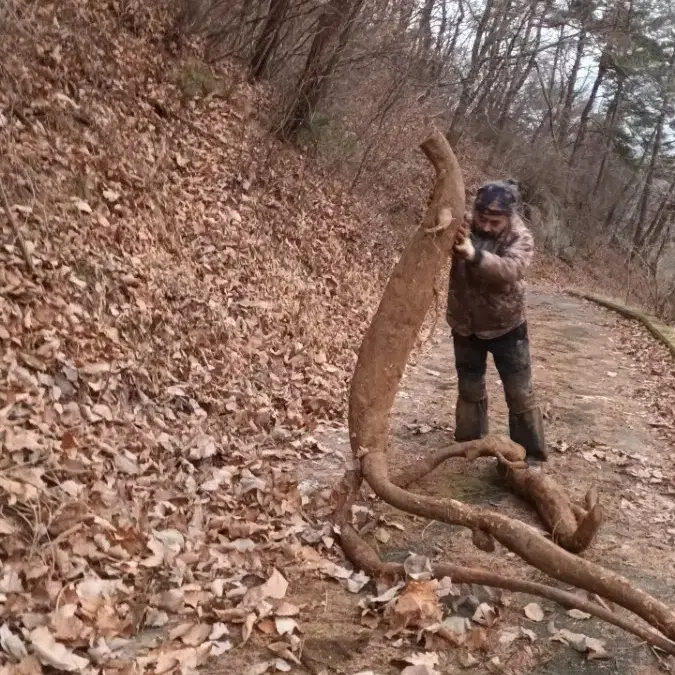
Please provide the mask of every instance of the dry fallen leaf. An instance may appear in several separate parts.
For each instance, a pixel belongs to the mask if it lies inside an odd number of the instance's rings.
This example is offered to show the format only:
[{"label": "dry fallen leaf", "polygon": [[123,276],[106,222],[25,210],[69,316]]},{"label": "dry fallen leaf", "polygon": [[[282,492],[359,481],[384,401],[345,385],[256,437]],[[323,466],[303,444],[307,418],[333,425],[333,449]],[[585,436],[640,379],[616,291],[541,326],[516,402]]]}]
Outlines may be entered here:
[{"label": "dry fallen leaf", "polygon": [[283,599],[288,589],[288,583],[276,568],[275,568],[267,581],[262,584],[247,591],[242,600],[242,605],[247,606],[253,606],[268,598],[279,600]]},{"label": "dry fallen leaf", "polygon": [[429,580],[433,577],[431,562],[426,556],[422,556],[415,554],[411,554],[404,562],[404,569],[407,576],[416,581]]},{"label": "dry fallen leaf", "polygon": [[0,593],[6,594],[11,593],[24,593],[24,588],[18,571],[9,565],[5,565],[2,571],[2,576],[0,579]]},{"label": "dry fallen leaf", "polygon": [[485,629],[478,627],[479,628],[474,628],[469,631],[463,643],[466,648],[470,651],[488,651],[489,645],[488,635]]},{"label": "dry fallen leaf", "polygon": [[537,638],[536,634],[532,630],[521,627],[521,631],[523,635],[527,637],[531,642],[536,642]]},{"label": "dry fallen leaf", "polygon": [[102,193],[105,200],[111,203],[118,201],[120,197],[119,193],[113,190],[105,189]]},{"label": "dry fallen leaf", "polygon": [[273,665],[275,661],[266,661],[254,664],[250,666],[245,670],[243,675],[264,675]]},{"label": "dry fallen leaf", "polygon": [[592,616],[590,614],[578,609],[575,608],[568,610],[567,615],[573,618],[580,620],[588,619]]},{"label": "dry fallen leaf", "polygon": [[471,668],[475,666],[479,663],[478,659],[470,653],[465,651],[461,651],[458,657],[458,661],[461,666],[466,669]]},{"label": "dry fallen leaf", "polygon": [[606,659],[610,656],[605,647],[606,641],[595,638],[587,637],[585,641],[588,656],[588,660]]},{"label": "dry fallen leaf", "polygon": [[439,580],[436,590],[436,594],[439,599],[446,597],[449,595],[454,595],[458,592],[453,585],[450,577],[444,577]]},{"label": "dry fallen leaf", "polygon": [[436,581],[418,581],[410,580],[394,605],[393,612],[394,626],[398,628],[405,627],[420,627],[441,622],[443,613],[435,592],[436,588]]},{"label": "dry fallen leaf", "polygon": [[499,638],[499,643],[509,647],[514,641],[520,637],[520,633],[515,627],[510,629],[502,632]]},{"label": "dry fallen leaf", "polygon": [[0,666],[0,675],[43,675],[43,670],[39,661],[32,655],[22,659],[20,663],[14,664],[8,664],[4,666]]},{"label": "dry fallen leaf", "polygon": [[0,645],[5,653],[7,654],[17,661],[20,661],[27,656],[27,650],[21,638],[14,634],[6,624],[3,624],[0,628]]},{"label": "dry fallen leaf", "polygon": [[251,612],[246,617],[243,624],[242,629],[242,643],[245,643],[249,638],[251,634],[256,621],[258,617],[255,613]]},{"label": "dry fallen leaf", "polygon": [[461,636],[471,629],[471,624],[468,618],[459,616],[451,616],[444,619],[443,623],[443,627],[455,634]]},{"label": "dry fallen leaf", "polygon": [[234,646],[232,642],[228,640],[223,641],[210,641],[211,646],[210,653],[211,656],[216,657],[221,655],[231,650]]},{"label": "dry fallen leaf", "polygon": [[6,519],[0,516],[0,536],[4,535],[7,536],[15,534],[15,529],[13,525]]},{"label": "dry fallen leaf", "polygon": [[226,635],[229,635],[229,629],[227,625],[221,622],[216,622],[211,628],[208,638],[211,641],[215,641],[220,640],[220,638]]},{"label": "dry fallen leaf", "polygon": [[329,560],[322,560],[319,566],[319,570],[325,575],[337,580],[348,580],[352,576],[353,572],[344,567],[337,564]]},{"label": "dry fallen leaf", "polygon": [[423,653],[415,653],[410,656],[404,658],[404,662],[411,664],[402,669],[401,675],[440,675],[439,671],[435,668],[439,662],[438,654],[434,652],[427,652]]},{"label": "dry fallen leaf", "polygon": [[2,489],[17,501],[22,502],[31,502],[38,499],[39,493],[35,486],[22,482],[0,476],[0,489]]},{"label": "dry fallen leaf", "polygon": [[370,581],[370,577],[361,571],[359,571],[350,577],[346,582],[346,586],[350,593],[357,593],[361,591]]},{"label": "dry fallen leaf", "polygon": [[85,201],[81,199],[74,199],[73,202],[78,211],[83,213],[90,214],[93,212],[91,206]]},{"label": "dry fallen leaf", "polygon": [[212,629],[209,624],[201,623],[193,626],[185,633],[180,636],[181,640],[185,645],[195,647],[200,645],[208,639]]},{"label": "dry fallen leaf", "polygon": [[377,541],[383,544],[387,544],[391,540],[391,536],[389,532],[384,528],[380,527],[375,531],[374,536]]},{"label": "dry fallen leaf", "polygon": [[544,613],[541,607],[536,603],[530,603],[524,607],[524,613],[526,617],[532,621],[536,622],[540,622],[544,620]]},{"label": "dry fallen leaf", "polygon": [[75,642],[86,637],[89,632],[84,624],[75,614],[78,608],[77,604],[63,604],[50,616],[50,627],[56,640],[64,642]]},{"label": "dry fallen leaf", "polygon": [[30,632],[30,641],[34,652],[43,665],[48,665],[62,671],[70,672],[81,671],[89,665],[89,659],[78,656],[68,649],[62,644],[57,642],[47,627],[39,627]]},{"label": "dry fallen leaf", "polygon": [[490,628],[498,619],[498,613],[496,609],[487,603],[481,603],[476,609],[471,620],[479,624]]},{"label": "dry fallen leaf", "polygon": [[427,665],[421,664],[423,665],[414,665],[405,667],[401,672],[401,675],[441,675],[439,671]]},{"label": "dry fallen leaf", "polygon": [[274,612],[275,616],[280,617],[288,617],[297,616],[300,612],[300,608],[293,604],[286,601],[283,601],[275,607]]},{"label": "dry fallen leaf", "polygon": [[610,658],[605,648],[605,641],[590,637],[580,633],[574,633],[566,629],[561,629],[556,634],[551,637],[551,640],[561,642],[569,645],[581,653],[587,653],[589,660]]},{"label": "dry fallen leaf", "polygon": [[297,622],[294,619],[286,617],[277,617],[274,621],[277,633],[281,635],[291,634],[298,626]]}]

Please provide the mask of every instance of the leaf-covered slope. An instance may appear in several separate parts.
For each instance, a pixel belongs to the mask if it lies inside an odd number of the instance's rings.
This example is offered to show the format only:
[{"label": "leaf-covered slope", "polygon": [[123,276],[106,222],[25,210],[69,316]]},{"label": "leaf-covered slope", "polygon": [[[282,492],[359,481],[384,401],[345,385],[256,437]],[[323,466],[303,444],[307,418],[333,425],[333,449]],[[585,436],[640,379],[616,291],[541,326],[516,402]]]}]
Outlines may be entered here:
[{"label": "leaf-covered slope", "polygon": [[[120,643],[149,628],[188,623],[185,631],[172,632],[186,664],[227,648],[223,631],[210,628],[223,618],[244,621],[244,637],[261,615],[276,613],[275,604],[241,603],[246,574],[267,578],[275,565],[305,564],[302,542],[321,542],[303,515],[292,467],[312,450],[297,439],[319,419],[343,416],[346,388],[357,346],[393,251],[375,245],[380,222],[339,192],[315,165],[248,124],[236,100],[258,105],[259,94],[240,85],[223,94],[188,101],[180,79],[192,66],[165,54],[153,17],[69,2],[36,6],[34,14],[16,18],[3,38],[0,92],[0,177],[37,274],[31,275],[5,212],[1,214],[0,285],[0,441],[0,546],[2,560],[0,620],[42,664],[81,668],[84,660],[121,659]],[[156,652],[136,654],[144,664],[160,658]]]}]

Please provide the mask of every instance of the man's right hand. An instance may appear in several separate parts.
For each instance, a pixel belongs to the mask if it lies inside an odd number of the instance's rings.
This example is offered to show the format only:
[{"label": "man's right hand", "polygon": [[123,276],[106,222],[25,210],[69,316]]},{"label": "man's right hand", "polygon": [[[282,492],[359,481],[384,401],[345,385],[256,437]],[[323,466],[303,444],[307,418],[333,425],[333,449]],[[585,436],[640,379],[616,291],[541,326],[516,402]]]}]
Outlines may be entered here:
[{"label": "man's right hand", "polygon": [[471,237],[469,228],[464,223],[457,232],[454,245],[454,252],[462,258],[468,261],[472,261],[475,257],[476,252]]}]

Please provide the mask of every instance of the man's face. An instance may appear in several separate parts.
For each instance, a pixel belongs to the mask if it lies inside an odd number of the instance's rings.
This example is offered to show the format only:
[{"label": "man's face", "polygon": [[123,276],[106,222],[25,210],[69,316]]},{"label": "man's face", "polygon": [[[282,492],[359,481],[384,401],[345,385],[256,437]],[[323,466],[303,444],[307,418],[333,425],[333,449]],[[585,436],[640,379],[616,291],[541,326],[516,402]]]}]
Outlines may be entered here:
[{"label": "man's face", "polygon": [[476,212],[474,212],[474,224],[477,231],[482,235],[491,238],[496,238],[508,228],[510,220],[508,215],[492,215]]}]

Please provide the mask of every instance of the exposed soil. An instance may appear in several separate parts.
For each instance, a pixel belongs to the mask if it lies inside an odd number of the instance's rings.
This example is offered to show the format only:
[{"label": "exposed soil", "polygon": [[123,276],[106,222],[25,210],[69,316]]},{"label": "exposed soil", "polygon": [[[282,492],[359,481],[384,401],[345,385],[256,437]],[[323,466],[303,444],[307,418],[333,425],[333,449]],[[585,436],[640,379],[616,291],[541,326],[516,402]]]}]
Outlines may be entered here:
[{"label": "exposed soil", "polygon": [[[667,478],[673,472],[673,448],[664,447],[641,391],[644,365],[624,352],[626,321],[585,301],[540,290],[529,293],[529,320],[536,388],[545,412],[547,438],[552,456],[545,469],[578,500],[592,484],[598,487],[605,512],[605,522],[587,557],[630,577],[637,585],[667,601],[675,602],[675,499]],[[541,601],[547,619],[536,625],[525,618],[521,608],[533,598],[514,595],[499,624],[490,630],[491,648],[472,672],[536,673],[550,675],[576,672],[642,674],[663,672],[654,653],[626,634],[593,620],[573,620],[560,607]],[[439,327],[434,343],[419,360],[405,372],[392,419],[392,474],[451,440],[456,384],[450,332]],[[358,596],[348,595],[334,583],[318,582],[295,589],[297,598],[313,601],[314,611],[305,611],[303,625],[312,648],[334,653],[335,664],[324,663],[325,672],[357,673],[362,669],[384,674],[401,672],[390,661],[412,652],[409,642],[397,648],[380,633],[358,626]],[[488,567],[542,581],[546,577],[502,549],[491,555],[472,546],[470,531],[409,517],[376,501],[369,503],[376,513],[403,526],[403,531],[389,526],[390,539],[385,546],[370,538],[387,560],[404,560],[410,550],[433,558]],[[496,482],[492,462],[454,460],[441,467],[414,489],[431,494],[451,495],[462,500],[496,508],[539,526],[535,515],[515,497],[505,492]],[[341,457],[349,453],[346,429],[325,429],[314,436],[335,453],[303,470],[305,480],[332,487],[342,474]],[[548,622],[554,620],[556,626],[606,640],[611,659],[591,662],[568,646],[549,641]],[[493,430],[505,433],[507,415],[501,387],[494,365],[488,365],[488,383]],[[534,630],[540,638],[531,645],[519,640],[507,648],[499,644],[499,635],[507,628],[520,625]],[[485,588],[463,589],[481,599],[487,598]],[[442,672],[456,672],[451,651]]]}]

